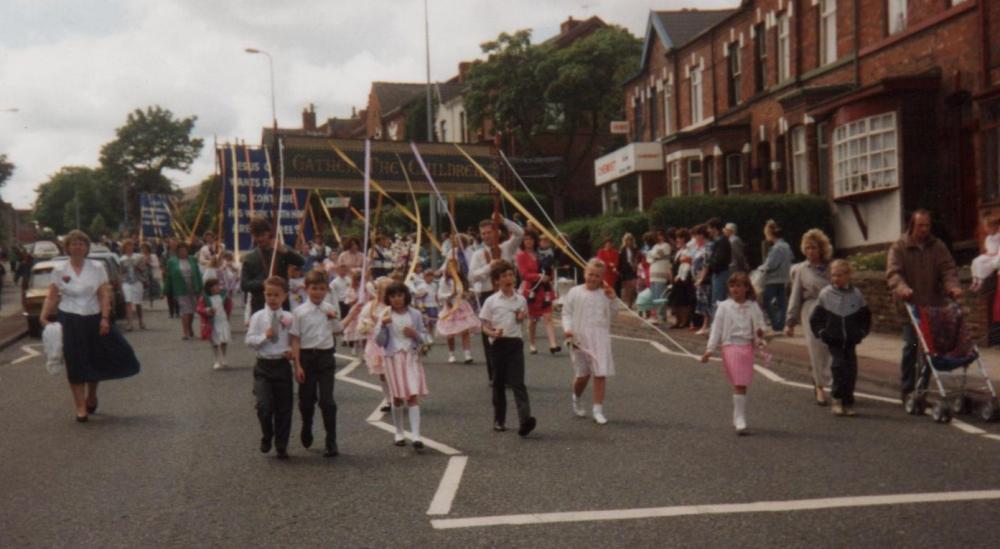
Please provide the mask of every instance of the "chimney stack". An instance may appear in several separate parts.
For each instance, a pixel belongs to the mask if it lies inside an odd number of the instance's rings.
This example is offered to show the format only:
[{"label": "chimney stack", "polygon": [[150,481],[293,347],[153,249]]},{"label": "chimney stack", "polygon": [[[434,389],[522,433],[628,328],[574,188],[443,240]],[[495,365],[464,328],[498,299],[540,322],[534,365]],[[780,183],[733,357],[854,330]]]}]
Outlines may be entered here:
[{"label": "chimney stack", "polygon": [[560,24],[560,34],[566,34],[578,26],[581,22],[573,19],[570,15],[567,20]]},{"label": "chimney stack", "polygon": [[310,104],[308,108],[303,110],[302,115],[302,126],[304,130],[315,131],[317,128],[315,108],[313,104]]}]

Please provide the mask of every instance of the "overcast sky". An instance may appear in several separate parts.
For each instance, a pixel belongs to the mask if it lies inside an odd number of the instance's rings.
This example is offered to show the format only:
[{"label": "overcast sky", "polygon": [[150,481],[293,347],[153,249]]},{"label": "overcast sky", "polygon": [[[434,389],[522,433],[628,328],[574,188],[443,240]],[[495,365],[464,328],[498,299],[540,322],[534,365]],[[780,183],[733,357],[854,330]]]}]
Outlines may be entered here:
[{"label": "overcast sky", "polygon": [[[22,209],[32,206],[36,187],[64,165],[96,166],[101,144],[109,142],[130,111],[158,103],[179,117],[198,116],[195,132],[207,145],[191,173],[167,173],[181,187],[194,184],[213,172],[211,149],[213,135],[221,141],[240,139],[259,144],[260,130],[271,118],[267,59],[242,51],[248,46],[271,52],[275,63],[277,115],[280,126],[300,127],[302,108],[314,102],[319,120],[350,115],[351,107],[364,108],[372,80],[422,82],[425,78],[423,12],[422,0],[102,0],[0,0],[0,149],[17,167],[2,196]],[[640,37],[644,34],[649,9],[733,7],[737,0],[430,0],[432,79],[443,80],[454,76],[459,61],[481,57],[479,45],[504,31],[531,28],[537,42],[558,33],[559,23],[570,16],[580,19],[596,14],[609,23],[621,24]]]}]

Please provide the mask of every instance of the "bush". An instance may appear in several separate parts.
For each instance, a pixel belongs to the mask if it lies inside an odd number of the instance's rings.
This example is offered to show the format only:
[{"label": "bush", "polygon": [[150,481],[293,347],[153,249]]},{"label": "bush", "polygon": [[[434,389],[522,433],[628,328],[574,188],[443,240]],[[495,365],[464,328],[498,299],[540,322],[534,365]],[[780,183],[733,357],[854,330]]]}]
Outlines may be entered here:
[{"label": "bush", "polygon": [[641,246],[641,237],[649,228],[649,221],[645,213],[636,213],[615,214],[572,220],[561,225],[560,229],[566,236],[575,249],[585,258],[593,256],[606,238],[611,238],[614,242],[616,248],[620,247],[621,239],[625,233],[631,233],[635,236],[637,243]]},{"label": "bush", "polygon": [[718,217],[724,221],[737,224],[740,236],[745,243],[747,259],[753,265],[759,265],[762,261],[763,228],[767,220],[773,219],[782,227],[784,239],[789,243],[796,255],[800,256],[799,245],[802,234],[812,228],[820,228],[833,240],[831,212],[826,198],[810,195],[770,194],[747,195],[719,197],[709,196],[663,197],[654,201],[649,213],[650,224],[652,228],[689,227],[704,222],[712,217]]},{"label": "bush", "polygon": [[868,271],[885,272],[887,260],[887,252],[877,252],[873,253],[861,253],[852,255],[846,258],[851,265],[853,271]]}]

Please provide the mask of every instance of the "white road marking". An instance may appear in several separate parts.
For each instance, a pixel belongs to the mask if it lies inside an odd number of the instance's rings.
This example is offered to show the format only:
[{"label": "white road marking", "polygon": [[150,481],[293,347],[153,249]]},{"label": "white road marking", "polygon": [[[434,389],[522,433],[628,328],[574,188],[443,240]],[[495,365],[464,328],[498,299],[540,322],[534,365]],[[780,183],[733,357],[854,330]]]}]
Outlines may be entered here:
[{"label": "white road marking", "polygon": [[983,435],[987,433],[986,431],[977,427],[971,425],[959,419],[953,418],[951,421],[951,425],[956,428],[966,433],[976,435]]},{"label": "white road marking", "polygon": [[781,376],[769,369],[758,364],[754,364],[754,370],[762,375],[766,378],[773,382],[785,384],[786,380]]},{"label": "white road marking", "polygon": [[954,502],[965,501],[1000,500],[1000,490],[945,492],[846,497],[726,504],[693,505],[649,508],[508,515],[446,519],[432,519],[431,524],[436,529],[448,529],[499,526],[626,520],[704,515],[808,511],[827,509]]},{"label": "white road marking", "polygon": [[32,348],[39,344],[30,344],[20,347],[27,354],[16,359],[11,361],[12,365],[20,363],[42,355],[42,353]]},{"label": "white road marking", "polygon": [[666,354],[671,354],[671,351],[666,348],[665,346],[658,342],[654,341],[650,341],[650,344],[660,352]]},{"label": "white road marking", "polygon": [[[420,437],[425,446],[446,455],[452,456],[461,454],[461,452],[444,444],[425,437]],[[378,422],[370,422],[369,424],[391,433],[395,433],[395,427],[385,422],[380,421]],[[406,438],[412,440],[412,433],[408,431],[404,431]]]},{"label": "white road marking", "polygon": [[985,434],[984,437],[987,438],[1000,441],[1000,435],[992,434]]},{"label": "white road marking", "polygon": [[465,467],[468,461],[468,457],[464,456],[454,456],[449,458],[447,469],[442,477],[438,488],[427,512],[428,515],[445,515],[449,514],[463,475]]},{"label": "white road marking", "polygon": [[388,404],[387,399],[383,398],[379,403],[379,404],[366,420],[369,423],[381,421],[384,418],[385,412],[380,411],[382,407]]}]

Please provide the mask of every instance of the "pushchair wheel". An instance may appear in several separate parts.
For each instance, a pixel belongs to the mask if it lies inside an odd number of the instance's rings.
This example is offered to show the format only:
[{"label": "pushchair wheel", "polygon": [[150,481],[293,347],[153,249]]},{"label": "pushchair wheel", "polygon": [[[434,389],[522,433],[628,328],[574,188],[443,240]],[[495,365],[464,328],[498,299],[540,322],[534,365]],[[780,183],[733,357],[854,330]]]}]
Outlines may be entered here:
[{"label": "pushchair wheel", "polygon": [[941,401],[934,406],[932,410],[931,415],[934,421],[940,423],[949,423],[952,418],[952,413],[947,401]]},{"label": "pushchair wheel", "polygon": [[924,412],[926,407],[926,403],[923,398],[911,394],[908,396],[904,406],[906,413],[913,415],[922,415]]},{"label": "pushchair wheel", "polygon": [[952,403],[952,410],[955,415],[960,415],[964,414],[967,415],[973,413],[974,408],[974,404],[971,398],[967,396],[962,396],[954,399]]},{"label": "pushchair wheel", "polygon": [[998,403],[997,399],[992,399],[987,401],[980,410],[980,418],[988,422],[995,421],[1000,413],[1000,403]]}]

